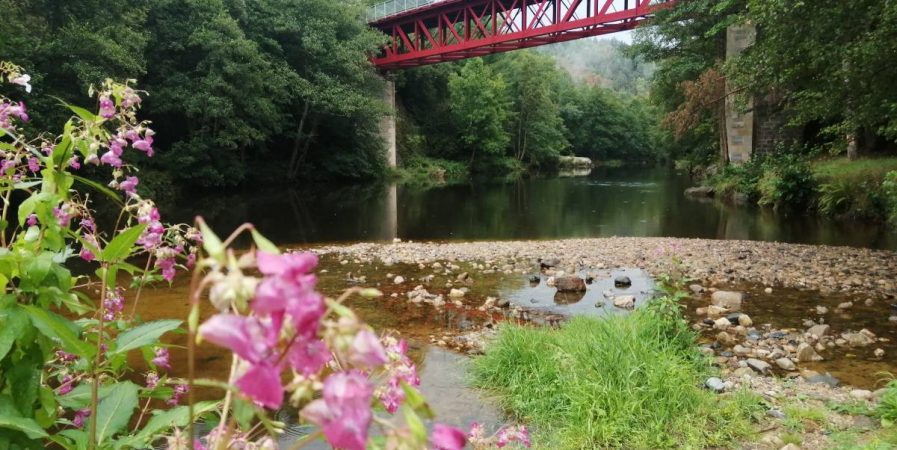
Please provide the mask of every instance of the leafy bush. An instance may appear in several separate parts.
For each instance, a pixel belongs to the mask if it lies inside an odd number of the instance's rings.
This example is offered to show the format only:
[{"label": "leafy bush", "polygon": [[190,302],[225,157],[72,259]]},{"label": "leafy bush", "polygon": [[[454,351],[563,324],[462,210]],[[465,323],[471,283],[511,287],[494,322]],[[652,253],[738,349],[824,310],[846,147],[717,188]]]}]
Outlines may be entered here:
[{"label": "leafy bush", "polygon": [[545,448],[697,448],[726,445],[731,439],[748,431],[747,415],[756,405],[755,399],[743,393],[722,397],[715,396],[701,387],[710,370],[708,362],[697,350],[694,335],[683,320],[674,299],[668,297],[626,316],[616,316],[603,319],[575,318],[559,329],[538,329],[516,326],[502,328],[495,343],[474,363],[473,374],[476,386],[496,391],[505,406],[517,416],[528,420],[540,432],[535,434]]},{"label": "leafy bush", "polygon": [[803,206],[809,203],[814,191],[814,180],[812,171],[806,160],[796,154],[783,154],[767,158],[762,164],[762,175],[757,182],[757,191],[759,195],[758,204],[765,206],[772,206],[777,208],[785,206],[791,207]]},{"label": "leafy bush", "polygon": [[884,195],[884,200],[887,208],[888,218],[892,223],[897,224],[897,171],[892,171],[887,174],[883,183],[882,184]]}]

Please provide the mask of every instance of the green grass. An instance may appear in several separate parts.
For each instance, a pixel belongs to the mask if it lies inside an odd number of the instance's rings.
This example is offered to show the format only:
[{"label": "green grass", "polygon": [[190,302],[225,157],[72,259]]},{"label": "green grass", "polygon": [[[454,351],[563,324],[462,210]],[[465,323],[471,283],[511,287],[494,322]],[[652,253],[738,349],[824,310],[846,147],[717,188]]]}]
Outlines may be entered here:
[{"label": "green grass", "polygon": [[761,403],[755,395],[745,392],[717,396],[701,387],[711,370],[708,361],[697,351],[692,333],[677,312],[659,312],[658,308],[645,308],[627,316],[602,319],[575,318],[558,330],[507,326],[501,330],[496,342],[473,364],[474,385],[496,392],[505,407],[521,421],[533,427],[537,447],[557,449],[624,448],[632,449],[725,447],[735,439],[751,432],[751,418]]},{"label": "green grass", "polygon": [[841,179],[862,180],[876,180],[880,183],[887,172],[897,170],[897,157],[889,158],[865,158],[852,161],[846,158],[838,158],[819,160],[812,163],[812,167],[815,177],[821,181],[825,181]]}]

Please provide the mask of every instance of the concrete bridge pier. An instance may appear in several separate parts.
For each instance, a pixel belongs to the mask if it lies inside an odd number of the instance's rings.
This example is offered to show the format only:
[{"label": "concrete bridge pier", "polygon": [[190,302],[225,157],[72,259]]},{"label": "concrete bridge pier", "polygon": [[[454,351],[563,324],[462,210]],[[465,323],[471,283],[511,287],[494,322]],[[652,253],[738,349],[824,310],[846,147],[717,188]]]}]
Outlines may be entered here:
[{"label": "concrete bridge pier", "polygon": [[387,113],[381,118],[380,125],[381,136],[386,145],[387,155],[387,163],[390,168],[397,168],[397,146],[396,113],[396,94],[394,78],[391,74],[387,73],[383,75],[384,85],[383,99],[388,109]]}]

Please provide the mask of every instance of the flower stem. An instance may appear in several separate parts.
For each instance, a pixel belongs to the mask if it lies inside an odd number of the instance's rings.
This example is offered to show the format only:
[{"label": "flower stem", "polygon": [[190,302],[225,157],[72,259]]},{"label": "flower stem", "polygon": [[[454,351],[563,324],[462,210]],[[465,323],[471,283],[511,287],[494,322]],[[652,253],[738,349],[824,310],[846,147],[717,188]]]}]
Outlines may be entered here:
[{"label": "flower stem", "polygon": [[88,450],[95,450],[97,445],[96,439],[97,423],[97,418],[96,413],[99,400],[99,392],[100,374],[99,367],[101,362],[105,320],[105,303],[107,292],[107,288],[108,264],[103,263],[103,277],[101,289],[99,313],[99,324],[96,348],[96,353],[92,369],[92,378],[90,410],[93,417],[90,420],[88,439]]}]

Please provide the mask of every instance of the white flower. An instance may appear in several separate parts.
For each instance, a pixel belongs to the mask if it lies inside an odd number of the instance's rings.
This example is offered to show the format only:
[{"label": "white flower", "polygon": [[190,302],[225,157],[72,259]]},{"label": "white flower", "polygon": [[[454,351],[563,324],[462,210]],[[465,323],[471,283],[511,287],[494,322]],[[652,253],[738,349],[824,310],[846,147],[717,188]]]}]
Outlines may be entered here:
[{"label": "white flower", "polygon": [[10,80],[11,83],[25,87],[26,93],[31,93],[32,89],[30,82],[31,78],[30,75],[24,74]]}]

